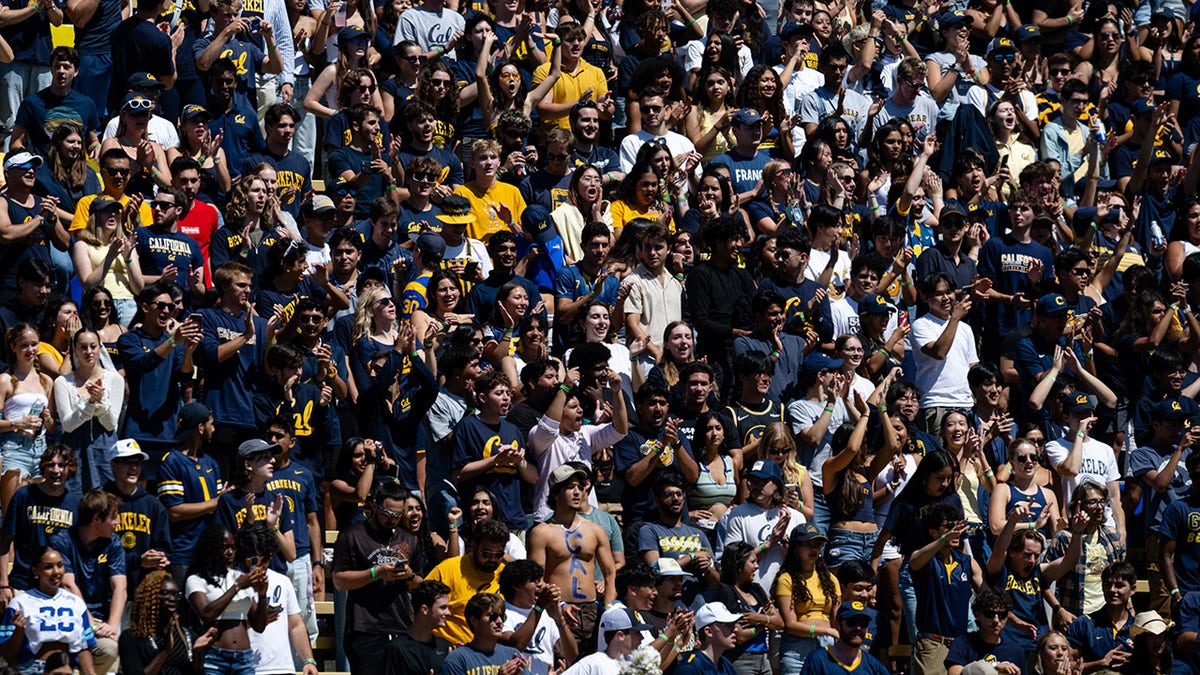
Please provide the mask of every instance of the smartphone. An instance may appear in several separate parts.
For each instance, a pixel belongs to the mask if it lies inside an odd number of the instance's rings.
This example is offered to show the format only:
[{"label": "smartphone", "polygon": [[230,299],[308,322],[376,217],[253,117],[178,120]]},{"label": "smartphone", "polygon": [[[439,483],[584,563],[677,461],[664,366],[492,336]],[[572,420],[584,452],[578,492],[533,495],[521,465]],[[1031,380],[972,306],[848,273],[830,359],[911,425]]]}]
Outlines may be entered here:
[{"label": "smartphone", "polygon": [[475,278],[476,274],[478,273],[479,265],[478,261],[471,261],[466,264],[464,271],[464,275],[468,278],[471,279]]},{"label": "smartphone", "polygon": [[255,34],[259,34],[261,30],[261,26],[262,20],[260,17],[253,17],[250,21],[250,33]]}]

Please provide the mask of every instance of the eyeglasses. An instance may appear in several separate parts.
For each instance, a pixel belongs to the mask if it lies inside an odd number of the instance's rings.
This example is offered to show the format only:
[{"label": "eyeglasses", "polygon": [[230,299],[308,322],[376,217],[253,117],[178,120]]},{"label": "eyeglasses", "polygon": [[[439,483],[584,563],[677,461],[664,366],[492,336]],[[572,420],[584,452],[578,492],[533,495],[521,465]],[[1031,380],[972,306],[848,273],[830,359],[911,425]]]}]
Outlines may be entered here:
[{"label": "eyeglasses", "polygon": [[153,200],[150,204],[152,208],[157,209],[166,210],[174,208],[177,206],[173,201],[168,202],[164,200]]},{"label": "eyeglasses", "polygon": [[374,85],[359,85],[357,89],[361,92],[375,93],[377,87]]},{"label": "eyeglasses", "polygon": [[1035,463],[1039,461],[1040,457],[1036,454],[1029,454],[1023,455],[1015,456],[1013,462],[1024,463],[1030,462]]},{"label": "eyeglasses", "polygon": [[499,80],[502,82],[515,82],[521,79],[519,74],[515,73],[508,72],[504,72],[499,75]]},{"label": "eyeglasses", "polygon": [[123,168],[107,166],[103,168],[104,173],[113,176],[128,176],[131,171],[129,168]]},{"label": "eyeglasses", "polygon": [[1000,610],[992,610],[980,609],[979,614],[984,618],[1002,620],[1007,618],[1008,612]]},{"label": "eyeglasses", "polygon": [[416,182],[433,182],[438,176],[432,172],[413,172],[411,175],[411,179]]},{"label": "eyeglasses", "polygon": [[663,499],[683,499],[685,495],[683,491],[677,490],[668,490],[661,493],[660,496]]},{"label": "eyeglasses", "polygon": [[1086,506],[1091,507],[1095,507],[1105,503],[1105,500],[1100,498],[1094,498],[1092,499],[1082,500],[1082,503]]},{"label": "eyeglasses", "polygon": [[664,106],[660,105],[645,105],[641,107],[644,112],[652,114],[656,114],[662,111]]},{"label": "eyeglasses", "polygon": [[127,112],[142,112],[149,113],[152,109],[154,104],[151,100],[144,98],[140,98],[129,101],[125,104],[123,109]]},{"label": "eyeglasses", "polygon": [[1010,63],[1015,62],[1016,56],[1014,53],[1000,53],[992,55],[991,59],[997,62],[1001,62]]}]

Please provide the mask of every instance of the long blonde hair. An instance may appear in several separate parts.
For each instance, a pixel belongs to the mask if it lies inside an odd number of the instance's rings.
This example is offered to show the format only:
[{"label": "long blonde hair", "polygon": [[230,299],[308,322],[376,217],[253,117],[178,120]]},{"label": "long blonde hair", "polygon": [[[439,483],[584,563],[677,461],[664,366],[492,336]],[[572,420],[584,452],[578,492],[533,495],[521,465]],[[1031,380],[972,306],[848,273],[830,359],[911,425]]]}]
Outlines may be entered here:
[{"label": "long blonde hair", "polygon": [[769,450],[777,445],[790,447],[781,466],[785,484],[801,484],[807,469],[797,460],[797,449],[792,434],[786,425],[781,422],[773,422],[765,426],[758,445],[758,459],[773,461],[769,456]]},{"label": "long blonde hair", "polygon": [[353,329],[353,341],[357,342],[361,338],[370,336],[374,328],[373,310],[376,303],[384,297],[390,297],[386,289],[381,287],[375,287],[364,292],[358,297],[354,315]]},{"label": "long blonde hair", "polygon": [[[248,213],[248,197],[250,189],[255,181],[261,181],[267,187],[264,179],[256,175],[251,175],[240,181],[233,187],[226,210],[226,222],[236,228],[240,228]],[[263,232],[268,232],[272,230],[278,225],[274,211],[268,207],[261,214],[258,221],[259,229]]]}]

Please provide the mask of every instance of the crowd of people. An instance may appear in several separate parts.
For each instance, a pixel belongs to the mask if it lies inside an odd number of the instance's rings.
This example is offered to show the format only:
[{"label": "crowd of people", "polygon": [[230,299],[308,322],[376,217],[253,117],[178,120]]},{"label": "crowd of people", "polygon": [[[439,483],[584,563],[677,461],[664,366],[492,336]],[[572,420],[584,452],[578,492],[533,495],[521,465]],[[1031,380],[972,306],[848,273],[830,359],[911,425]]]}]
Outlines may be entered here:
[{"label": "crowd of people", "polygon": [[874,0],[623,0],[209,0],[8,0],[0,5],[0,121],[7,136],[0,207],[0,657],[18,674],[111,673],[501,675],[1200,674],[1200,151],[1200,5],[1172,0]]}]

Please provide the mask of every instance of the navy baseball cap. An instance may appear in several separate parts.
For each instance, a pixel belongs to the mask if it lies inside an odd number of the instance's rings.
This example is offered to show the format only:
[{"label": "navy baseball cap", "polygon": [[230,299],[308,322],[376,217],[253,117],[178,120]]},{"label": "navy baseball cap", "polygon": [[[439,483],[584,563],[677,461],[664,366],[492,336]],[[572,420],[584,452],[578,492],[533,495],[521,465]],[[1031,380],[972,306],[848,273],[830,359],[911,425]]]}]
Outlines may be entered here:
[{"label": "navy baseball cap", "polygon": [[897,309],[894,305],[887,300],[883,295],[872,293],[863,297],[858,304],[858,314],[879,314],[888,313]]},{"label": "navy baseball cap", "polygon": [[1037,313],[1042,316],[1049,316],[1069,311],[1070,308],[1064,296],[1057,293],[1051,293],[1045,295],[1038,299],[1037,304]]},{"label": "navy baseball cap", "polygon": [[819,372],[823,370],[836,370],[841,368],[844,362],[842,359],[833,359],[818,351],[811,354],[803,361],[803,370],[810,372]]}]

